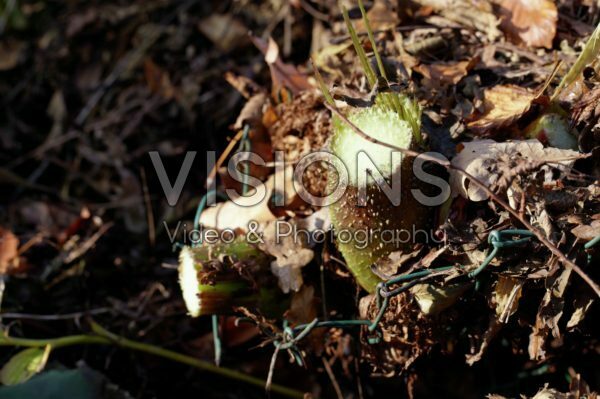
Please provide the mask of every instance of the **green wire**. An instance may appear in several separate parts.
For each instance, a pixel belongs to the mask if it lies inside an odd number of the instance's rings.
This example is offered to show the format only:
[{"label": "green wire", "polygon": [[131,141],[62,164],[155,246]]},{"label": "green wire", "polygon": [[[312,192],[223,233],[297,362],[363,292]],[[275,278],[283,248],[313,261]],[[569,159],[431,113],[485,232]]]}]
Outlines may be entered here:
[{"label": "green wire", "polygon": [[[296,344],[310,333],[314,328],[320,328],[366,326],[369,332],[375,332],[389,305],[390,298],[399,294],[422,282],[419,278],[454,268],[456,266],[445,266],[437,268],[426,269],[403,275],[397,276],[380,283],[377,288],[377,302],[378,312],[372,321],[364,319],[344,320],[333,320],[319,321],[315,319],[310,323],[299,325],[293,328],[288,327],[288,321],[284,319],[284,327],[283,342],[278,340],[274,342],[278,349],[290,349],[294,354],[297,350]],[[528,243],[534,234],[528,230],[518,229],[508,229],[503,231],[493,230],[488,237],[488,242],[494,247],[484,261],[474,270],[466,274],[469,278],[473,279],[486,269],[501,249],[518,246]],[[370,344],[378,343],[380,339],[379,335],[367,338]],[[588,244],[590,248],[600,242],[600,236]],[[387,289],[391,286],[402,282],[406,283],[392,290]],[[514,239],[515,235],[521,238]]]}]

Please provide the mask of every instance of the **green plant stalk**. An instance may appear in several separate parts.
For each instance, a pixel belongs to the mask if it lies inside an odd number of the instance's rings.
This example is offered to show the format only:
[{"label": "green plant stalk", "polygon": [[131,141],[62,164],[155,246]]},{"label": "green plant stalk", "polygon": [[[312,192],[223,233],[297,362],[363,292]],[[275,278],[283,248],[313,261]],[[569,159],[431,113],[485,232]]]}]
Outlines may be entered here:
[{"label": "green plant stalk", "polygon": [[[33,347],[43,347],[50,345],[53,349],[67,346],[92,344],[95,345],[116,345],[125,348],[155,355],[197,368],[204,371],[262,388],[266,387],[266,381],[248,375],[232,369],[216,366],[209,362],[152,345],[130,340],[110,332],[92,321],[92,330],[93,334],[85,334],[43,339],[32,339],[11,337],[3,334],[0,338],[0,346]],[[303,398],[305,394],[296,390],[276,384],[271,384],[271,391],[290,398]]]},{"label": "green plant stalk", "polygon": [[[383,63],[382,59],[378,51],[377,46],[371,26],[363,4],[362,0],[359,0],[358,2],[361,13],[366,30],[376,61],[380,75],[387,81],[388,81],[387,75]],[[403,111],[400,102],[399,96],[392,93],[387,93],[383,95],[390,107],[400,115],[402,116]]]},{"label": "green plant stalk", "polygon": [[[422,145],[422,136],[420,130],[421,109],[417,102],[400,93],[381,93],[378,97],[379,106],[386,107],[396,112],[401,119],[407,121],[411,126],[416,145]],[[355,29],[351,22],[347,11],[345,7],[341,6],[346,26],[352,40],[353,46],[359,59],[365,75],[369,84],[369,89],[373,88],[377,83],[377,77],[361,44]],[[375,41],[373,32],[370,25],[362,0],[359,0],[359,5],[364,23],[367,30],[368,37],[374,53],[380,74],[387,82],[387,77],[384,66]],[[322,80],[317,70],[317,80],[326,99],[330,96],[327,90],[323,90]]]},{"label": "green plant stalk", "polygon": [[[266,314],[276,314],[280,311],[281,301],[277,301],[278,291],[275,278],[270,271],[270,263],[267,255],[251,244],[239,238],[231,243],[223,243],[193,247],[185,247],[180,251],[179,274],[179,280],[186,306],[191,316],[195,317],[203,315],[226,314],[232,314],[235,307],[256,307]],[[240,273],[241,268],[247,276],[256,279],[255,285]]]},{"label": "green plant stalk", "polygon": [[361,45],[357,34],[351,22],[346,8],[343,6],[341,7],[344,20],[350,35],[356,52],[361,64],[366,77],[369,84],[369,89],[376,85],[377,79],[375,73],[371,67],[365,52]]},{"label": "green plant stalk", "polygon": [[362,0],[359,0],[358,2],[362,17],[366,27],[368,36],[372,46],[378,67],[380,73],[382,77],[383,77],[387,80],[385,69],[381,58],[377,49],[375,40],[374,39],[374,35],[369,22]]},{"label": "green plant stalk", "polygon": [[554,103],[561,92],[578,78],[585,68],[589,64],[600,55],[600,22],[592,34],[572,67],[562,79],[558,86],[554,91],[551,100]]},{"label": "green plant stalk", "polygon": [[[373,292],[380,280],[371,270],[371,265],[381,258],[395,251],[409,249],[412,245],[412,240],[404,244],[390,240],[389,236],[381,237],[383,230],[392,234],[402,231],[411,232],[426,225],[430,216],[429,208],[419,203],[411,193],[411,189],[418,186],[412,170],[412,158],[403,156],[398,170],[393,168],[398,165],[392,165],[390,149],[381,145],[372,143],[362,138],[338,118],[334,118],[332,139],[330,149],[341,160],[349,174],[349,183],[346,191],[339,201],[329,206],[334,233],[346,231],[352,233],[352,237],[369,235],[366,245],[356,240],[338,240],[338,247],[344,258],[348,267],[360,285],[369,292]],[[361,108],[351,111],[348,119],[367,134],[381,141],[403,148],[410,149],[414,148],[414,139],[410,125],[395,112],[386,107],[376,105],[368,108]],[[362,150],[371,158],[386,180],[391,181],[394,175],[400,175],[400,205],[394,205],[376,183],[372,182],[366,186],[366,206],[362,207],[358,206],[359,189],[357,183],[358,170],[357,157]],[[329,175],[328,181],[332,190],[337,184],[337,173]]]},{"label": "green plant stalk", "polygon": [[335,102],[322,77],[313,59],[311,57],[311,63],[312,63],[315,74],[316,79],[320,89],[324,97],[326,102],[331,105],[335,105]]}]

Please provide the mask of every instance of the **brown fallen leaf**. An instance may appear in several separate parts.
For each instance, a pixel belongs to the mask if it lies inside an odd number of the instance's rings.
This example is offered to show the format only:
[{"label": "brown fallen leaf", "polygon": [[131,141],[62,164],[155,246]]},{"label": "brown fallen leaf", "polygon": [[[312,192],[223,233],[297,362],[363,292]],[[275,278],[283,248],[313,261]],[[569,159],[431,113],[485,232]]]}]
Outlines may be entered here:
[{"label": "brown fallen leaf", "polygon": [[99,15],[98,9],[94,7],[91,7],[81,12],[78,12],[70,16],[69,17],[66,24],[66,29],[65,31],[67,38],[72,38],[80,32],[87,26],[98,19]]},{"label": "brown fallen leaf", "polygon": [[[467,172],[489,187],[497,183],[510,165],[517,162],[525,164],[532,161],[540,163],[551,162],[558,168],[568,170],[581,155],[577,151],[559,149],[550,147],[544,148],[543,144],[535,139],[523,141],[505,142],[497,142],[487,139],[460,144],[464,147],[452,160],[453,165]],[[450,173],[450,185],[454,196],[460,195],[475,202],[487,200],[488,196],[486,192],[474,185],[470,185],[469,180],[465,175],[453,169]],[[509,199],[512,194],[511,188],[508,188]]]},{"label": "brown fallen leaf", "polygon": [[171,82],[168,72],[161,68],[149,58],[146,58],[144,62],[144,73],[148,87],[151,92],[159,95],[166,99],[171,99],[175,94],[175,89]]},{"label": "brown fallen leaf", "polygon": [[[383,0],[375,0],[371,8],[367,11],[367,15],[369,22],[369,24],[373,32],[377,32],[395,28],[400,21],[397,12],[389,7],[391,2]],[[366,32],[366,28],[363,19],[360,19],[355,21],[355,28],[357,32]]]},{"label": "brown fallen leaf", "polygon": [[280,224],[280,221],[267,223],[262,231],[262,243],[258,245],[261,250],[276,258],[271,263],[271,270],[278,279],[279,286],[284,293],[300,290],[303,284],[303,280],[301,268],[311,262],[314,256],[314,251],[309,248],[309,243],[306,235],[301,227],[295,228],[299,232],[297,236],[293,233],[287,235],[289,229],[294,229],[295,221],[291,220],[285,226]]},{"label": "brown fallen leaf", "polygon": [[541,302],[536,316],[536,320],[529,338],[528,352],[531,360],[544,360],[546,357],[546,341],[550,333],[556,338],[561,337],[561,332],[558,324],[564,313],[564,295],[571,273],[571,269],[566,268],[561,271],[553,264],[551,273],[546,280],[546,292]]},{"label": "brown fallen leaf", "polygon": [[240,112],[233,127],[235,129],[242,129],[247,122],[251,126],[255,126],[260,124],[264,113],[264,109],[268,103],[268,99],[265,93],[260,92],[250,97]]},{"label": "brown fallen leaf", "polygon": [[305,323],[309,323],[317,317],[317,301],[314,295],[314,287],[310,286],[303,286],[301,290],[293,294],[289,310],[285,312],[285,318],[294,325]]},{"label": "brown fallen leaf", "polygon": [[467,125],[468,128],[480,134],[487,131],[494,130],[510,125],[517,120],[529,110],[536,95],[533,91],[514,85],[498,85],[487,89],[484,92],[485,99],[483,105],[485,111],[481,114],[476,116],[469,121]]},{"label": "brown fallen leaf", "polygon": [[4,228],[0,227],[0,276],[9,273],[13,269],[18,268],[18,254],[19,240],[11,231]]},{"label": "brown fallen leaf", "polygon": [[16,67],[22,59],[22,55],[26,47],[25,43],[20,41],[10,40],[0,41],[0,71],[10,70]]},{"label": "brown fallen leaf", "polygon": [[261,195],[252,190],[249,195],[236,198],[236,202],[230,201],[219,203],[212,207],[207,208],[201,215],[199,222],[202,226],[213,228],[220,230],[227,229],[240,229],[248,232],[249,223],[254,222],[261,223],[270,221],[276,218],[269,208],[268,203],[273,191],[273,184],[264,184],[265,193],[261,200],[257,204],[255,195]]},{"label": "brown fallen leaf", "polygon": [[450,85],[455,85],[461,80],[476,63],[475,59],[456,62],[443,62],[432,64],[421,64],[413,68],[413,69],[422,74],[425,78],[423,82],[424,85],[431,88],[438,88]]},{"label": "brown fallen leaf", "polygon": [[202,19],[198,24],[198,29],[217,47],[224,51],[229,51],[242,45],[247,42],[247,32],[248,30],[243,23],[230,14],[219,14],[215,13],[206,18]]},{"label": "brown fallen leaf", "polygon": [[379,259],[372,267],[372,272],[379,276],[382,280],[386,280],[397,274],[399,269],[410,260],[418,256],[421,251],[421,247],[411,252],[403,251],[395,251],[384,257]]},{"label": "brown fallen leaf", "polygon": [[571,231],[573,235],[582,240],[587,241],[591,240],[600,235],[600,220],[594,220],[588,225],[580,225],[576,227]]},{"label": "brown fallen leaf", "polygon": [[566,325],[567,330],[572,330],[579,325],[579,324],[585,317],[588,311],[591,307],[594,302],[594,298],[590,296],[582,296],[588,293],[583,294],[580,292],[580,296],[575,300],[574,305],[575,309]]},{"label": "brown fallen leaf", "polygon": [[552,42],[556,33],[556,28],[558,17],[558,13],[554,1],[548,0],[496,0],[495,3],[499,6],[498,13],[501,18],[501,28],[510,40],[517,44],[524,44],[530,46],[552,48]]},{"label": "brown fallen leaf", "polygon": [[554,389],[550,389],[546,384],[546,386],[536,393],[537,394],[530,399],[569,399],[571,396],[565,393],[562,393]]},{"label": "brown fallen leaf", "polygon": [[[239,229],[244,231],[248,231],[249,222],[266,223],[274,220],[278,217],[272,212],[278,213],[279,209],[272,209],[271,205],[278,208],[287,209],[288,205],[293,203],[297,195],[293,188],[293,166],[288,166],[272,174],[262,185],[261,191],[257,193],[256,189],[251,189],[246,196],[236,196],[234,201],[228,201],[219,203],[212,207],[205,209],[201,216],[199,221],[203,226],[213,228],[220,230],[227,229]],[[283,187],[285,191],[280,191]]]},{"label": "brown fallen leaf", "polygon": [[275,41],[271,37],[267,41],[255,36],[250,36],[253,43],[265,56],[265,60],[270,69],[272,82],[272,94],[273,98],[277,99],[282,89],[287,88],[295,95],[304,90],[312,89],[312,86],[305,75],[300,73],[295,66],[289,64],[285,64],[281,59],[279,55],[279,49]]},{"label": "brown fallen leaf", "polygon": [[485,34],[487,38],[490,42],[495,42],[498,38],[502,36],[502,32],[497,28],[500,22],[494,14],[490,3],[486,1],[456,0],[451,0],[446,2],[442,2],[434,8],[439,11],[442,17],[459,25],[469,28],[477,30]]},{"label": "brown fallen leaf", "polygon": [[507,277],[500,275],[494,291],[493,297],[493,301],[495,304],[496,316],[498,317],[498,321],[502,323],[507,323],[510,316],[515,313],[518,307],[523,285],[523,280],[511,277]]},{"label": "brown fallen leaf", "polygon": [[492,341],[501,329],[503,325],[495,318],[491,318],[488,328],[481,339],[479,346],[479,348],[476,353],[468,354],[465,355],[466,363],[471,366],[477,362],[481,360],[487,349]]}]

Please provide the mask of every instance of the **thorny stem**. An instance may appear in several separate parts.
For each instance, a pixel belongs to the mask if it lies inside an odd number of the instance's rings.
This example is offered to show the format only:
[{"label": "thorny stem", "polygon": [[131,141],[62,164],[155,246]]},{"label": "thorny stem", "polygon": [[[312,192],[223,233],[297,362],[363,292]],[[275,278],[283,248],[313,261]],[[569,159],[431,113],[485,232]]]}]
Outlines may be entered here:
[{"label": "thorny stem", "polygon": [[[116,345],[121,347],[155,355],[197,368],[207,372],[220,375],[224,377],[243,382],[262,388],[265,388],[265,381],[232,369],[216,366],[209,362],[205,361],[156,346],[131,340],[115,334],[105,329],[93,321],[91,321],[92,334],[84,334],[67,336],[56,338],[36,339],[32,339],[12,337],[5,333],[0,336],[0,346],[43,347],[50,345],[53,349],[61,347],[76,345],[96,344],[101,345]],[[270,384],[271,391],[290,398],[303,398],[304,394],[297,390],[276,384]]]},{"label": "thorny stem", "polygon": [[569,267],[579,275],[594,291],[600,298],[600,288],[582,269],[569,259],[539,230],[521,216],[521,215],[483,183],[465,170],[452,164],[448,160],[443,160],[415,151],[398,147],[378,140],[368,135],[354,124],[347,118],[336,107],[326,103],[325,106],[343,121],[350,126],[353,131],[363,138],[376,144],[388,147],[409,156],[415,157],[420,156],[425,160],[431,161],[441,165],[449,169],[453,169],[465,175],[471,182],[486,192],[491,199],[497,203],[518,220],[529,230],[567,267]]}]

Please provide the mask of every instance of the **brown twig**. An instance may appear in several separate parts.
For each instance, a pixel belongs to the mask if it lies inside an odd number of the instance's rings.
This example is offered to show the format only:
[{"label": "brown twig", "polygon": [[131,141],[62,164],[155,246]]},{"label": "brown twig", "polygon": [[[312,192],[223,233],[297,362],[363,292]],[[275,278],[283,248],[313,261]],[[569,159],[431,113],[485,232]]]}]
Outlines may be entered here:
[{"label": "brown twig", "polygon": [[539,230],[526,220],[515,210],[507,203],[497,195],[486,185],[465,170],[452,164],[447,160],[443,160],[415,151],[398,147],[378,140],[368,135],[355,125],[338,110],[336,106],[325,103],[326,107],[349,126],[356,133],[363,138],[373,143],[387,147],[403,153],[404,155],[415,157],[420,156],[422,159],[434,162],[443,166],[446,168],[455,170],[463,174],[474,184],[484,191],[493,201],[497,203],[525,226],[530,231],[537,237],[539,241],[543,244],[567,267],[569,267],[579,275],[593,290],[600,298],[600,286],[591,279],[582,269],[569,259]]}]

